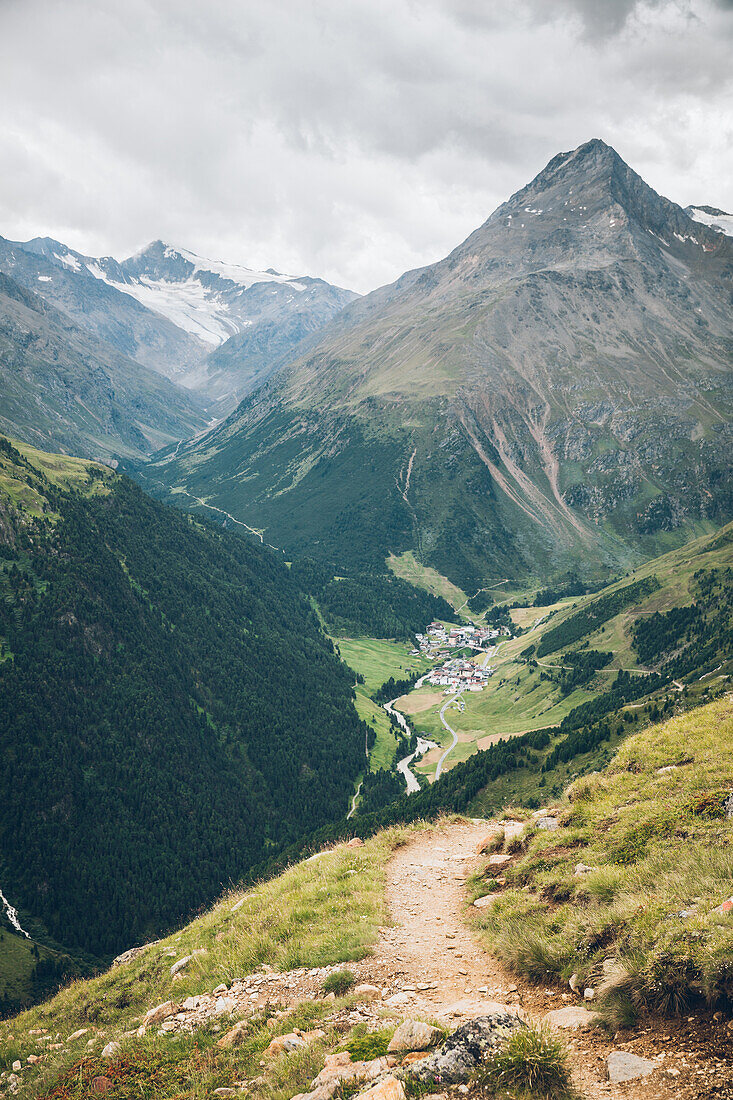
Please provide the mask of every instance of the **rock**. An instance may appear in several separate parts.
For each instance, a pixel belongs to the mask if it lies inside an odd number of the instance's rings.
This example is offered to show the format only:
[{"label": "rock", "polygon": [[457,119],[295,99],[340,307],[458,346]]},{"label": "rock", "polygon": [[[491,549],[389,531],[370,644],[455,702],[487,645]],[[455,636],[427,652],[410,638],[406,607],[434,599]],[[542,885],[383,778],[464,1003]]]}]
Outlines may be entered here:
[{"label": "rock", "polygon": [[91,1085],[92,1091],[98,1093],[103,1093],[109,1090],[112,1083],[109,1077],[103,1076],[98,1076],[92,1079]]},{"label": "rock", "polygon": [[113,961],[112,966],[118,966],[123,965],[133,960],[149,948],[159,943],[159,939],[140,946],[134,947],[127,950],[116,957]]},{"label": "rock", "polygon": [[214,997],[222,994],[226,994],[228,991],[228,987],[223,982],[216,987],[212,990]]},{"label": "rock", "polygon": [[575,973],[570,976],[569,982],[569,986],[573,992],[579,992],[580,986],[579,976]]},{"label": "rock", "polygon": [[536,820],[536,825],[538,829],[552,831],[559,829],[559,824],[555,817],[544,816],[546,817],[541,817]]},{"label": "rock", "polygon": [[733,819],[733,790],[726,799],[723,806],[727,819]]},{"label": "rock", "polygon": [[494,853],[488,857],[488,867],[501,867],[511,861],[512,857],[510,854],[504,853]]},{"label": "rock", "polygon": [[575,869],[574,874],[578,876],[586,874],[596,869],[590,866],[586,865],[582,863],[577,863]]},{"label": "rock", "polygon": [[712,910],[715,914],[725,915],[733,913],[733,897],[730,897],[721,903],[721,904]]},{"label": "rock", "polygon": [[406,993],[399,992],[387,998],[385,1003],[389,1005],[398,1006],[408,1004],[410,999]]},{"label": "rock", "polygon": [[590,1001],[594,1000],[595,996],[595,991],[592,987],[588,987],[584,989],[584,1001]]},{"label": "rock", "polygon": [[429,1052],[425,1051],[413,1051],[407,1053],[402,1060],[402,1065],[407,1066],[422,1060],[427,1057],[429,1057]]},{"label": "rock", "polygon": [[360,1100],[405,1100],[405,1091],[402,1082],[393,1076],[388,1076],[378,1083],[360,1094]]},{"label": "rock", "polygon": [[355,848],[362,847],[364,843],[362,839],[358,837],[353,837],[346,845],[346,847],[351,849]]},{"label": "rock", "polygon": [[609,1081],[614,1084],[625,1083],[649,1075],[657,1068],[657,1063],[625,1051],[614,1051],[607,1057],[607,1072]]},{"label": "rock", "polygon": [[237,1045],[242,1042],[246,1035],[247,1025],[242,1021],[237,1024],[228,1031],[221,1038],[217,1040],[217,1046],[222,1049],[231,1047]]},{"label": "rock", "polygon": [[274,1057],[284,1053],[290,1053],[307,1045],[306,1041],[300,1036],[293,1033],[289,1033],[284,1035],[274,1038],[264,1052],[264,1057]]},{"label": "rock", "polygon": [[229,1014],[234,1011],[236,1004],[235,1000],[229,996],[219,996],[216,1001],[213,1012],[218,1015],[225,1014]]},{"label": "rock", "polygon": [[197,1006],[197,998],[194,996],[189,996],[183,1003],[182,1008],[184,1012],[193,1011]]},{"label": "rock", "polygon": [[231,1087],[219,1087],[213,1090],[213,1095],[223,1097],[230,1097],[236,1095],[236,1090]]},{"label": "rock", "polygon": [[446,1039],[440,1050],[422,1060],[405,1071],[410,1077],[428,1084],[439,1078],[442,1084],[453,1084],[468,1080],[479,1063],[483,1062],[488,1054],[498,1049],[514,1031],[527,1026],[516,1014],[507,1011],[494,1013],[475,1018],[462,1025]]},{"label": "rock", "polygon": [[87,1034],[89,1029],[83,1028],[79,1029],[68,1036],[66,1042],[73,1042],[77,1040]]},{"label": "rock", "polygon": [[476,846],[476,852],[480,855],[485,854],[493,848],[496,844],[498,839],[503,837],[503,829],[496,829],[480,840]]},{"label": "rock", "polygon": [[12,1069],[14,1073],[19,1073],[22,1069],[22,1064],[20,1060],[15,1060],[12,1065]]},{"label": "rock", "polygon": [[494,902],[498,898],[502,895],[498,893],[491,893],[477,899],[473,902],[473,906],[479,909],[486,907]]},{"label": "rock", "polygon": [[26,1059],[27,1064],[33,1065],[41,1061],[42,1061],[42,1056],[35,1055],[31,1054]]},{"label": "rock", "polygon": [[101,1058],[110,1059],[116,1056],[121,1050],[121,1044],[118,1042],[112,1041],[105,1046],[101,1052]]},{"label": "rock", "polygon": [[388,1053],[399,1053],[409,1051],[424,1051],[436,1045],[443,1037],[443,1033],[436,1028],[423,1022],[414,1020],[406,1020],[396,1029],[388,1046]]},{"label": "rock", "polygon": [[186,955],[181,958],[170,967],[170,975],[174,976],[184,969],[191,960],[193,955]]},{"label": "rock", "polygon": [[160,1023],[164,1020],[178,1013],[179,1007],[177,1004],[169,1000],[149,1009],[144,1018],[142,1027],[145,1027],[156,1023]]},{"label": "rock", "polygon": [[336,998],[334,991],[329,993],[324,996],[324,1001],[333,1002],[335,1002]]},{"label": "rock", "polygon": [[356,986],[353,991],[352,995],[363,1001],[372,1001],[381,999],[381,991],[378,987],[365,983],[363,983]]},{"label": "rock", "polygon": [[544,1016],[544,1021],[554,1028],[572,1030],[589,1028],[600,1021],[600,1014],[591,1012],[584,1007],[571,1005],[566,1007],[552,1010]]}]

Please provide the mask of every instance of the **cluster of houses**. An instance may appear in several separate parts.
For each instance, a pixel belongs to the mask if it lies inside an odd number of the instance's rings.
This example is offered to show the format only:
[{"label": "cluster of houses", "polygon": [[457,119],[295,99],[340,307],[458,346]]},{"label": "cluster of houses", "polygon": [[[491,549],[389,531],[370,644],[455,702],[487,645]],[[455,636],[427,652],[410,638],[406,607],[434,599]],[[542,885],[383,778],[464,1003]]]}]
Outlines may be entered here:
[{"label": "cluster of houses", "polygon": [[416,640],[419,647],[411,652],[416,657],[420,652],[429,658],[440,659],[448,655],[448,650],[458,648],[471,648],[477,651],[482,651],[503,634],[508,634],[509,630],[505,627],[500,628],[478,627],[470,624],[466,625],[445,627],[441,622],[431,622],[425,635],[417,633]]},{"label": "cluster of houses", "polygon": [[446,662],[440,667],[432,670],[425,679],[428,684],[446,687],[445,695],[453,694],[459,689],[473,692],[482,691],[494,669],[490,667],[484,668],[462,659],[454,659]]}]

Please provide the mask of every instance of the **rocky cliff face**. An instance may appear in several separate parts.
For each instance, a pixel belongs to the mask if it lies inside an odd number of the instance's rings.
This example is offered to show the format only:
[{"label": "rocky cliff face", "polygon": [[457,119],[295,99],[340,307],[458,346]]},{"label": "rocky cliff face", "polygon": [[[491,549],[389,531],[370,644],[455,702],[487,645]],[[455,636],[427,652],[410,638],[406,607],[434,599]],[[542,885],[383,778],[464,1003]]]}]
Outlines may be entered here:
[{"label": "rocky cliff face", "polygon": [[[301,359],[249,399],[213,434],[151,471],[160,484],[184,485],[267,529],[284,546],[352,556],[355,531],[373,553],[414,547],[441,570],[468,585],[510,570],[547,572],[566,560],[625,562],[699,525],[733,515],[732,431],[733,396],[731,299],[733,242],[656,193],[603,142],[595,140],[556,158],[443,261],[416,271],[348,306]],[[359,469],[358,491],[348,477],[352,465]]]}]

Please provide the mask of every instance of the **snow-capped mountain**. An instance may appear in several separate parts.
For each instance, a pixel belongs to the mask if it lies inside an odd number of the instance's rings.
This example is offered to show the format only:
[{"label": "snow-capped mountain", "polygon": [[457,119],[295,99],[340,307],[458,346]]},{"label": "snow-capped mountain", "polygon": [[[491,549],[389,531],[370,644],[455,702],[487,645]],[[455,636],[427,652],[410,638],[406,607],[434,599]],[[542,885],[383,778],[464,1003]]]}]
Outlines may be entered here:
[{"label": "snow-capped mountain", "polygon": [[205,258],[158,240],[122,262],[110,256],[90,258],[49,237],[19,243],[0,239],[0,270],[67,313],[77,324],[112,344],[117,350],[188,387],[197,389],[220,402],[219,412],[229,411],[240,398],[275,369],[283,356],[291,354],[302,339],[319,329],[357,295],[316,278],[281,274],[271,269],[261,271]]},{"label": "snow-capped mountain", "polygon": [[699,206],[701,207],[687,206],[685,211],[692,219],[701,223],[728,236],[733,236],[733,215],[716,208],[709,206]]}]

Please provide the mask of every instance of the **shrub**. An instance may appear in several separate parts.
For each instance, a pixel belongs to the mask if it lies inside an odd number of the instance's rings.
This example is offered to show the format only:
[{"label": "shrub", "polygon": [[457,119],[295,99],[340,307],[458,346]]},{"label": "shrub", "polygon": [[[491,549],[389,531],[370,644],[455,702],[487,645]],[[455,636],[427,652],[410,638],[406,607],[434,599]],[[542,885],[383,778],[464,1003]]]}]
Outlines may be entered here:
[{"label": "shrub", "polygon": [[350,1053],[353,1061],[368,1061],[387,1054],[388,1046],[394,1032],[394,1028],[386,1028],[374,1031],[356,1035],[342,1048]]},{"label": "shrub", "polygon": [[330,973],[323,982],[323,991],[326,993],[333,993],[338,996],[344,995],[356,983],[356,977],[349,969],[343,969]]},{"label": "shrub", "polygon": [[563,1100],[574,1095],[566,1051],[561,1042],[546,1027],[528,1027],[514,1032],[498,1052],[492,1056],[476,1075],[475,1081],[478,1086],[493,1095],[500,1089],[524,1090],[537,1100]]}]

